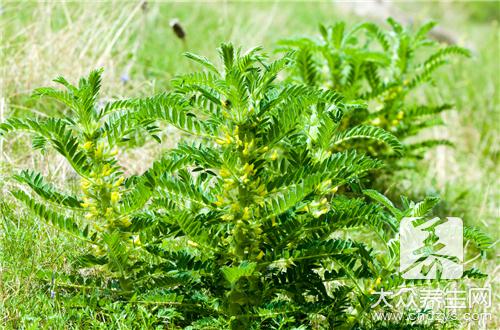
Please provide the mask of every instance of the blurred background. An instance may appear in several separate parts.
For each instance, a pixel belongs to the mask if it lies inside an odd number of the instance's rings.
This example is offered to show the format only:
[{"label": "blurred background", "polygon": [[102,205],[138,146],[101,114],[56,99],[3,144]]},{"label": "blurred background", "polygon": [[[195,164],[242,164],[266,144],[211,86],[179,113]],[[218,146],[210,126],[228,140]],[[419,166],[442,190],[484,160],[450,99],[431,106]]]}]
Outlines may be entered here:
[{"label": "blurred background", "polygon": [[[438,193],[443,196],[456,216],[470,217],[484,226],[491,226],[499,219],[497,177],[499,103],[498,85],[500,72],[499,37],[500,1],[480,1],[392,2],[376,0],[359,2],[295,2],[279,1],[257,2],[202,2],[105,1],[71,2],[5,2],[0,6],[1,46],[1,78],[0,121],[10,115],[31,112],[42,114],[57,111],[53,102],[39,101],[29,98],[34,88],[51,84],[51,80],[60,75],[74,82],[92,69],[101,67],[105,69],[102,98],[145,96],[169,89],[169,80],[175,75],[196,69],[181,53],[188,51],[198,53],[216,61],[216,49],[221,42],[230,41],[247,49],[260,45],[270,52],[279,39],[296,36],[317,34],[319,23],[327,25],[339,20],[345,21],[351,26],[362,20],[371,20],[383,24],[390,15],[406,25],[417,25],[430,20],[438,21],[438,26],[431,35],[441,41],[468,47],[473,51],[473,58],[455,63],[441,70],[437,85],[427,89],[419,97],[455,103],[455,110],[444,114],[447,126],[426,133],[449,138],[456,144],[456,149],[438,148],[430,153],[418,175],[408,174],[396,179],[398,191],[408,194]],[[185,31],[185,39],[179,39],[169,25],[176,18]],[[134,171],[141,171],[140,162],[131,153],[129,165]],[[15,149],[19,151],[30,146],[19,136]],[[26,161],[32,157],[29,153],[17,152],[18,160]],[[0,157],[6,157],[7,153],[2,150]],[[167,140],[175,141],[175,137],[167,136]],[[8,158],[10,165],[18,161]]]},{"label": "blurred background", "polygon": [[[74,82],[94,68],[105,68],[102,98],[146,96],[166,90],[172,77],[195,69],[181,54],[186,51],[195,52],[216,61],[216,49],[221,42],[230,41],[245,48],[261,46],[270,51],[279,39],[295,36],[317,34],[319,23],[327,25],[343,19],[350,26],[360,21],[368,20],[384,24],[389,15],[406,25],[415,25],[432,19],[439,23],[432,36],[442,42],[453,43],[470,48],[474,55],[472,59],[461,60],[441,70],[436,85],[425,90],[420,97],[454,103],[455,109],[443,115],[447,126],[425,133],[451,139],[456,144],[455,148],[440,147],[431,151],[416,172],[405,173],[394,179],[393,190],[386,193],[394,195],[401,193],[411,196],[438,194],[443,200],[440,211],[444,215],[462,217],[467,224],[478,226],[497,239],[499,226],[498,151],[500,55],[500,1],[435,1],[395,2],[379,1],[345,2],[324,1],[320,2],[203,2],[104,1],[60,2],[3,1],[0,7],[0,122],[11,115],[46,114],[61,111],[51,102],[30,99],[31,91],[36,87],[52,85],[51,80],[60,75]],[[57,256],[64,255],[64,250],[75,248],[62,241],[56,244],[58,237],[32,219],[14,228],[3,228],[0,232],[3,243],[0,253],[0,290],[0,298],[18,293],[29,289],[30,265],[39,264],[66,267],[58,256],[46,261],[47,251]],[[61,181],[66,183],[70,174],[59,162],[48,162],[49,157],[31,155],[29,140],[20,134],[7,143],[0,140],[0,199],[4,198],[6,179],[17,166],[31,164]],[[140,171],[158,152],[157,145],[151,144],[150,152],[124,155],[124,164],[130,171]],[[485,261],[483,270],[490,275],[489,282],[499,275],[497,248]],[[182,41],[173,32],[169,22],[177,18],[187,35]],[[176,137],[166,132],[162,140],[175,142]],[[7,288],[1,285],[7,279],[16,284]],[[5,271],[9,267],[18,267],[16,272]],[[30,244],[33,242],[49,242],[53,244]]]}]

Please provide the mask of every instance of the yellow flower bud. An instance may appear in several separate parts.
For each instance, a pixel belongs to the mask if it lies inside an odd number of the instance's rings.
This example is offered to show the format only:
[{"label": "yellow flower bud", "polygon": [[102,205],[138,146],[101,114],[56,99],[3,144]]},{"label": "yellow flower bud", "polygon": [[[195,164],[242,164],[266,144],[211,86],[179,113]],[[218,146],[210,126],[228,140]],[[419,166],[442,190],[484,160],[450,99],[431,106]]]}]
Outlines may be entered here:
[{"label": "yellow flower bud", "polygon": [[397,115],[397,119],[401,120],[401,118],[402,120],[404,116],[404,112],[403,111],[399,111]]},{"label": "yellow flower bud", "polygon": [[256,260],[261,260],[263,258],[264,254],[264,253],[261,249],[258,255],[257,254]]}]

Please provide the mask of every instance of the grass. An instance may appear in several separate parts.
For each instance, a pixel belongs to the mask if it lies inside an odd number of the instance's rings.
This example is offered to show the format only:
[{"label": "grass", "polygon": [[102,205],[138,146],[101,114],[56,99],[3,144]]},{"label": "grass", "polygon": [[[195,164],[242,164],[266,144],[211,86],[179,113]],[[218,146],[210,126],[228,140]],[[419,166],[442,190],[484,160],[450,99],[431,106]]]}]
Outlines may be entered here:
[{"label": "grass", "polygon": [[[320,22],[330,23],[338,19],[346,20],[351,24],[363,18],[343,15],[331,2],[309,3],[282,2],[270,3],[233,2],[215,3],[150,3],[145,7],[136,2],[109,2],[65,3],[8,2],[2,5],[0,18],[2,49],[0,61],[1,72],[0,121],[14,114],[45,113],[63,110],[28,97],[33,88],[47,84],[58,75],[76,78],[86,73],[90,68],[105,67],[104,95],[108,97],[145,95],[164,90],[174,75],[193,69],[181,53],[187,50],[215,59],[215,49],[220,42],[229,40],[246,47],[262,45],[268,50],[282,37],[315,33]],[[462,217],[466,223],[478,226],[491,234],[497,241],[499,216],[498,161],[499,77],[498,51],[499,47],[498,7],[495,3],[401,3],[398,8],[418,21],[431,17],[438,20],[443,28],[454,32],[460,42],[472,48],[475,54],[473,59],[456,63],[451,70],[443,70],[435,88],[422,94],[424,98],[454,100],[456,109],[444,115],[448,127],[426,133],[438,136],[447,135],[456,145],[455,149],[439,148],[431,152],[425,160],[417,165],[417,171],[403,174],[395,180],[394,188],[388,193],[418,196],[429,193],[441,195],[443,201],[439,214]],[[103,328],[102,320],[108,320],[106,328],[150,328],[153,310],[136,305],[107,304],[99,314],[95,314],[93,293],[71,299],[70,289],[58,289],[56,299],[50,299],[51,288],[37,279],[42,270],[61,272],[70,267],[71,257],[80,247],[29,215],[24,213],[6,192],[12,183],[8,178],[14,170],[32,164],[64,185],[72,182],[72,173],[62,160],[50,154],[41,157],[30,154],[26,136],[20,135],[8,142],[0,141],[0,323],[7,328],[71,328],[76,327]],[[481,263],[480,268],[490,275],[486,282],[498,287],[498,247],[494,248]],[[147,155],[128,153],[122,156],[128,170],[140,173],[142,163],[151,161],[158,152],[152,145]],[[182,42],[170,31],[169,20],[177,17],[187,32],[186,42]],[[494,298],[496,303],[492,313],[498,315],[498,291]],[[173,144],[177,140],[166,131],[165,135]],[[173,317],[167,309],[162,312],[166,319]],[[494,328],[500,324],[493,321],[490,327]]]}]

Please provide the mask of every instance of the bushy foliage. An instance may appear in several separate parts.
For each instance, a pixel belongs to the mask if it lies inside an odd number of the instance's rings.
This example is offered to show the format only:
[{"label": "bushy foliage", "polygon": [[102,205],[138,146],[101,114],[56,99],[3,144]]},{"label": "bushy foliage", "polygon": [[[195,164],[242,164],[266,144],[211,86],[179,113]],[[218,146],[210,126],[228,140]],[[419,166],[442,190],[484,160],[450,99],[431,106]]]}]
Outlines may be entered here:
[{"label": "bushy foliage", "polygon": [[[374,23],[364,22],[347,31],[345,23],[341,22],[327,27],[320,25],[321,38],[298,38],[281,41],[281,50],[295,50],[295,64],[292,68],[290,79],[311,86],[321,86],[340,92],[347,98],[363,102],[366,106],[357,108],[344,116],[342,128],[347,129],[360,124],[370,125],[383,128],[404,141],[405,161],[422,157],[426,149],[439,145],[452,145],[449,141],[440,139],[414,140],[407,139],[415,136],[423,129],[443,124],[439,114],[444,111],[452,108],[451,103],[437,104],[422,103],[422,85],[434,82],[434,74],[437,69],[448,63],[452,56],[470,56],[470,51],[456,45],[442,46],[427,37],[427,33],[436,25],[432,21],[416,29],[406,28],[392,19],[388,19],[391,30],[385,30]],[[385,146],[375,143],[369,143],[362,146],[369,154],[393,159],[392,154],[387,154]],[[419,102],[415,101],[418,95]]]},{"label": "bushy foliage", "polygon": [[[88,244],[86,254],[74,258],[76,272],[57,276],[57,285],[66,293],[80,293],[85,305],[101,306],[90,293],[95,293],[105,301],[124,301],[146,307],[157,315],[159,325],[197,329],[369,328],[375,326],[370,319],[373,290],[382,287],[396,287],[404,282],[395,269],[398,258],[396,230],[403,216],[425,216],[438,201],[433,197],[416,204],[404,199],[400,209],[380,193],[366,186],[362,177],[384,165],[381,161],[360,151],[360,140],[380,142],[388,153],[399,155],[404,148],[396,137],[383,128],[359,124],[347,126],[343,124],[366,106],[353,100],[353,89],[339,87],[340,93],[317,85],[277,81],[277,76],[298,59],[295,52],[271,61],[257,47],[244,53],[230,44],[220,46],[221,69],[204,57],[189,53],[187,57],[201,65],[204,70],[176,77],[171,91],[147,98],[120,100],[101,104],[98,100],[102,71],[93,71],[75,87],[61,77],[56,79],[65,89],[39,88],[34,95],[54,98],[65,105],[68,111],[58,118],[11,118],[0,125],[0,134],[25,129],[33,134],[33,149],[53,148],[66,159],[80,179],[80,190],[62,192],[34,170],[25,170],[13,177],[31,190],[13,190],[11,194],[41,219]],[[183,134],[183,141],[163,154],[143,174],[126,176],[117,156],[131,136],[142,134],[161,142],[158,134],[160,121],[176,127]],[[481,232],[470,229],[468,237],[484,249],[491,243]]]}]

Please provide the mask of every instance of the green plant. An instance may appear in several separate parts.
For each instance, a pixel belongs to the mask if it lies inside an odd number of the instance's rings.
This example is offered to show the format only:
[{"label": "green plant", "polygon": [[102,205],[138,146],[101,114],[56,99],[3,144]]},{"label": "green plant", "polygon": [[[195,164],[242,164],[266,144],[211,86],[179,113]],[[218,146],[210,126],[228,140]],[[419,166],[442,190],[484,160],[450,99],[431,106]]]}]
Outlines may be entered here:
[{"label": "green plant", "polygon": [[[13,178],[30,187],[33,194],[17,189],[11,193],[40,218],[88,244],[88,252],[74,258],[77,273],[66,274],[40,273],[47,278],[54,277],[50,289],[64,296],[78,293],[76,302],[100,309],[100,319],[107,323],[113,316],[112,311],[122,306],[151,326],[167,324],[171,327],[254,329],[371,327],[371,290],[382,285],[399,285],[403,279],[393,271],[397,257],[393,237],[404,214],[425,215],[435,203],[435,199],[427,199],[418,204],[405,201],[403,211],[399,210],[381,194],[364,186],[362,178],[371,171],[382,167],[382,162],[350,148],[348,143],[361,139],[385,143],[396,155],[403,148],[394,136],[381,128],[360,125],[347,129],[342,129],[343,115],[359,108],[359,103],[346,101],[339,93],[312,86],[277,82],[277,75],[291,63],[291,54],[270,62],[258,47],[243,54],[228,43],[220,47],[223,70],[219,69],[204,57],[189,53],[187,57],[203,66],[204,71],[178,77],[172,83],[173,91],[147,98],[119,100],[98,106],[101,71],[94,71],[76,87],[61,78],[55,80],[66,87],[65,91],[49,88],[36,89],[35,95],[53,97],[64,103],[69,110],[59,118],[12,118],[0,125],[2,135],[18,129],[33,132],[33,147],[43,151],[52,147],[66,159],[80,178],[81,190],[64,193],[45,181],[41,174],[26,169]],[[184,133],[184,141],[165,153],[140,175],[124,176],[117,154],[131,135],[142,132],[157,140],[159,120],[172,125]],[[482,240],[481,233],[471,231],[471,237]],[[373,239],[373,244],[366,244],[363,237]],[[157,321],[151,321],[149,314],[154,314]]]},{"label": "green plant", "polygon": [[[356,241],[328,237],[337,229],[379,222],[377,208],[365,204],[361,198],[347,198],[348,191],[359,186],[358,179],[368,171],[381,166],[381,162],[351,151],[331,153],[334,143],[360,137],[385,141],[399,151],[400,145],[391,135],[380,129],[358,130],[353,134],[336,134],[338,120],[351,105],[343,103],[340,94],[309,87],[281,85],[275,82],[277,75],[289,62],[288,56],[268,64],[257,48],[241,56],[230,44],[220,47],[225,70],[221,73],[203,57],[187,54],[190,58],[204,65],[207,71],[183,76],[174,81],[175,92],[145,99],[116,101],[99,107],[97,102],[101,71],[94,71],[76,87],[61,78],[55,80],[66,87],[66,92],[50,88],[37,89],[35,95],[52,97],[64,103],[70,111],[61,118],[11,119],[0,125],[3,134],[16,130],[33,131],[33,148],[43,150],[50,146],[63,155],[81,179],[81,191],[74,195],[59,191],[45,180],[41,174],[26,170],[15,176],[16,180],[29,186],[37,197],[18,189],[11,193],[36,214],[69,234],[85,241],[94,249],[76,260],[80,266],[98,269],[108,288],[118,297],[155,303],[179,304],[198,311],[198,316],[220,315],[234,327],[273,323],[274,315],[282,314],[281,324],[311,322],[324,312],[330,324],[341,322],[348,286],[335,289],[343,298],[326,293],[323,281],[341,277],[354,279],[373,276],[375,262],[368,247]],[[167,153],[142,175],[125,178],[116,157],[117,149],[127,136],[141,129],[154,136],[158,129],[152,123],[160,118],[191,135],[191,139]],[[342,267],[324,278],[312,268],[338,260]],[[337,304],[337,310],[325,312],[311,304],[313,296],[324,304]],[[76,275],[77,280],[90,288],[93,283]],[[311,130],[316,130],[315,144],[311,138]],[[335,194],[339,188],[347,195]]]},{"label": "green plant", "polygon": [[[282,50],[295,50],[295,64],[291,71],[291,79],[311,86],[322,86],[340,92],[348,99],[364,102],[365,105],[345,115],[343,121],[343,127],[347,129],[360,124],[365,124],[383,128],[392,133],[404,143],[404,161],[422,157],[426,149],[442,144],[452,145],[449,141],[440,139],[413,140],[422,129],[443,124],[439,114],[443,111],[453,108],[451,104],[432,104],[416,102],[414,98],[422,93],[420,86],[426,83],[434,83],[434,74],[438,68],[448,63],[451,56],[459,55],[469,57],[471,53],[466,49],[455,45],[438,47],[438,43],[427,38],[427,34],[436,24],[432,22],[425,24],[415,30],[405,28],[392,19],[387,19],[392,31],[384,30],[375,24],[366,22],[357,25],[348,31],[345,24],[341,22],[328,27],[320,26],[321,38],[299,38],[281,41]],[[361,146],[371,155],[393,158],[391,154],[387,156],[385,147],[374,142]]]},{"label": "green plant", "polygon": [[[331,151],[335,144],[358,138],[376,139],[387,143],[398,151],[401,145],[392,135],[380,129],[358,127],[346,133],[336,131],[343,112],[357,104],[344,103],[338,93],[307,86],[275,83],[278,74],[289,62],[288,56],[268,63],[257,48],[242,54],[226,43],[220,49],[224,70],[220,71],[205,58],[192,54],[186,56],[204,66],[205,71],[179,77],[172,83],[176,93],[181,94],[193,104],[194,115],[213,128],[199,138],[204,144],[185,145],[184,150],[196,163],[193,172],[181,172],[175,186],[186,184],[185,192],[175,204],[169,206],[182,232],[202,257],[205,269],[211,269],[201,278],[205,284],[199,295],[234,328],[298,326],[302,324],[316,324],[322,319],[332,327],[346,321],[347,296],[352,289],[346,285],[340,285],[328,293],[323,283],[342,278],[351,283],[375,276],[378,266],[370,248],[363,243],[334,236],[336,231],[349,227],[389,226],[376,206],[366,204],[361,197],[355,198],[360,178],[368,171],[381,166],[380,162],[351,150],[335,153]],[[214,312],[205,311],[207,319]],[[203,188],[194,190],[191,186]],[[319,269],[329,269],[323,273]]]},{"label": "green plant", "polygon": [[61,76],[54,81],[64,86],[67,90],[60,90],[50,87],[37,89],[33,96],[53,98],[65,105],[65,112],[61,117],[39,118],[11,118],[0,125],[0,132],[4,135],[15,130],[23,130],[32,133],[33,149],[46,152],[50,147],[63,156],[79,178],[81,188],[78,192],[61,191],[45,179],[40,173],[27,169],[14,176],[15,180],[29,187],[36,197],[24,190],[18,189],[11,191],[12,195],[22,202],[39,217],[75,238],[83,240],[93,251],[73,260],[82,266],[90,264],[99,266],[100,270],[104,271],[111,287],[117,285],[125,292],[131,290],[130,275],[139,270],[137,264],[141,262],[138,239],[138,230],[131,222],[138,212],[144,212],[141,192],[145,190],[143,183],[136,183],[126,177],[120,166],[117,156],[121,145],[132,135],[138,131],[145,132],[154,137],[157,130],[150,120],[132,116],[127,110],[136,105],[136,100],[123,100],[112,102],[99,106],[98,99],[102,70],[91,71],[87,79],[80,79],[78,86],[72,85]]}]

